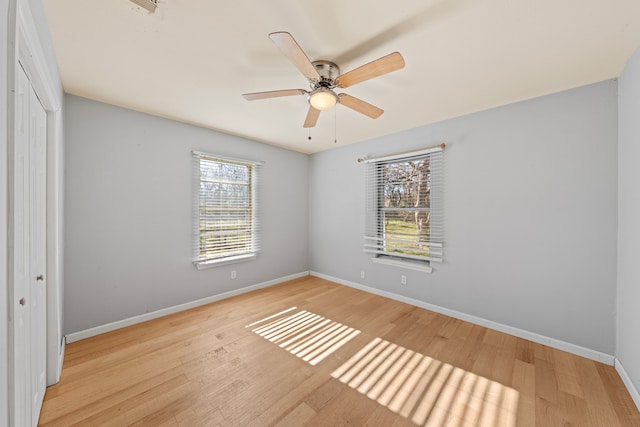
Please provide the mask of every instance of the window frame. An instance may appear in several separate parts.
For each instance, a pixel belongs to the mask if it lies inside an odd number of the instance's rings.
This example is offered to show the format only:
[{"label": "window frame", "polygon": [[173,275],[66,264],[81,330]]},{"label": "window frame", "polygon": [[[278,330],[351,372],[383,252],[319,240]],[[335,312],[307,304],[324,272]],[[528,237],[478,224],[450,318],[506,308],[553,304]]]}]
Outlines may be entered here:
[{"label": "window frame", "polygon": [[[260,170],[264,162],[229,157],[193,150],[192,156],[193,205],[192,222],[192,263],[199,269],[214,267],[256,259],[260,249],[260,217],[259,200]],[[250,204],[249,209],[251,209],[249,226],[251,235],[250,236],[247,250],[240,253],[229,251],[225,254],[214,256],[206,256],[203,252],[201,246],[202,227],[201,204],[201,184],[204,180],[202,178],[202,160],[206,161],[232,165],[238,165],[249,168],[249,178],[242,184],[247,185],[249,194],[248,199]]]},{"label": "window frame", "polygon": [[[365,195],[366,211],[364,243],[363,251],[372,254],[372,262],[428,272],[432,271],[431,262],[442,262],[444,257],[443,250],[444,231],[443,222],[443,182],[444,144],[435,147],[385,156],[358,160],[364,161],[366,169],[366,191]],[[384,168],[388,165],[421,161],[429,158],[429,175],[422,182],[429,182],[429,206],[412,206],[398,207],[385,205],[385,187]],[[413,234],[406,235],[399,244],[404,252],[391,252],[387,243],[393,240],[385,222],[385,212],[402,212],[400,211],[413,212],[417,211],[430,212],[429,239],[420,242],[420,246],[428,247],[428,254],[422,255],[416,254],[420,249],[413,251],[410,247]],[[419,240],[419,230],[414,236]]]}]

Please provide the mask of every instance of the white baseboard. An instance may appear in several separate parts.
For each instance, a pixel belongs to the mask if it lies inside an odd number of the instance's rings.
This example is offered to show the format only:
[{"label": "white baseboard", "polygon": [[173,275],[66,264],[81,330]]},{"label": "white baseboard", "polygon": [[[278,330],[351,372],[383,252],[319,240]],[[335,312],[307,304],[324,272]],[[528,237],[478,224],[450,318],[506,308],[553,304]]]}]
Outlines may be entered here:
[{"label": "white baseboard", "polygon": [[630,377],[624,368],[621,362],[618,358],[615,358],[615,363],[614,365],[616,370],[620,376],[622,380],[630,394],[639,411],[640,409],[640,393],[633,383]]},{"label": "white baseboard", "polygon": [[593,360],[610,365],[614,365],[615,358],[614,356],[545,336],[482,318],[435,305],[411,298],[348,281],[337,278],[312,271],[310,271],[310,275],[328,280],[374,294],[402,302],[472,323],[515,336]]},{"label": "white baseboard", "polygon": [[136,324],[200,306],[266,287],[309,275],[308,271],[294,274],[238,289],[211,296],[194,301],[174,306],[132,317],[107,324],[95,327],[66,335],[66,342],[70,343]]}]

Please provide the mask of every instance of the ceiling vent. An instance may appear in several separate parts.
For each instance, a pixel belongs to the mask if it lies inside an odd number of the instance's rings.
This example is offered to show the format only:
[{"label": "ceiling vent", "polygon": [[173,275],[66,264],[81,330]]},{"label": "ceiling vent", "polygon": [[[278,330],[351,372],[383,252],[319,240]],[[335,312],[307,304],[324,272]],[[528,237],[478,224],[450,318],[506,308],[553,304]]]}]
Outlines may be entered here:
[{"label": "ceiling vent", "polygon": [[132,2],[145,9],[152,13],[156,11],[157,5],[157,0],[131,0]]}]

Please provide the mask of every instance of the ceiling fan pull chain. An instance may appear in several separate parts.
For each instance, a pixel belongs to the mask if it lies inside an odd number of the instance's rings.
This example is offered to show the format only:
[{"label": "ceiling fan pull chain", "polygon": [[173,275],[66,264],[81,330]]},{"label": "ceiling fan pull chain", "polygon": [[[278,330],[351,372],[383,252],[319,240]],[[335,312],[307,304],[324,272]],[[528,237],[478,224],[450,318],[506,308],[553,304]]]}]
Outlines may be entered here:
[{"label": "ceiling fan pull chain", "polygon": [[308,140],[311,140],[312,139],[311,134],[311,128],[308,128],[309,132]]}]

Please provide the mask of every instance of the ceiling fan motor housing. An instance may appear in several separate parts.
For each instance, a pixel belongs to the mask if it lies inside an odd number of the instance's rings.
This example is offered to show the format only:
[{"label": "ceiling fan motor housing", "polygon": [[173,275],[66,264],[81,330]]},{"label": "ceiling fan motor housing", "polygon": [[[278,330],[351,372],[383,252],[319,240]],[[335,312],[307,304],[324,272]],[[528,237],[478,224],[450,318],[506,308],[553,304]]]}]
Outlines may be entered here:
[{"label": "ceiling fan motor housing", "polygon": [[320,79],[316,81],[311,81],[311,86],[314,90],[320,87],[329,89],[333,89],[336,85],[335,80],[340,74],[340,70],[338,66],[334,63],[329,61],[323,60],[319,60],[311,62],[320,76]]}]

